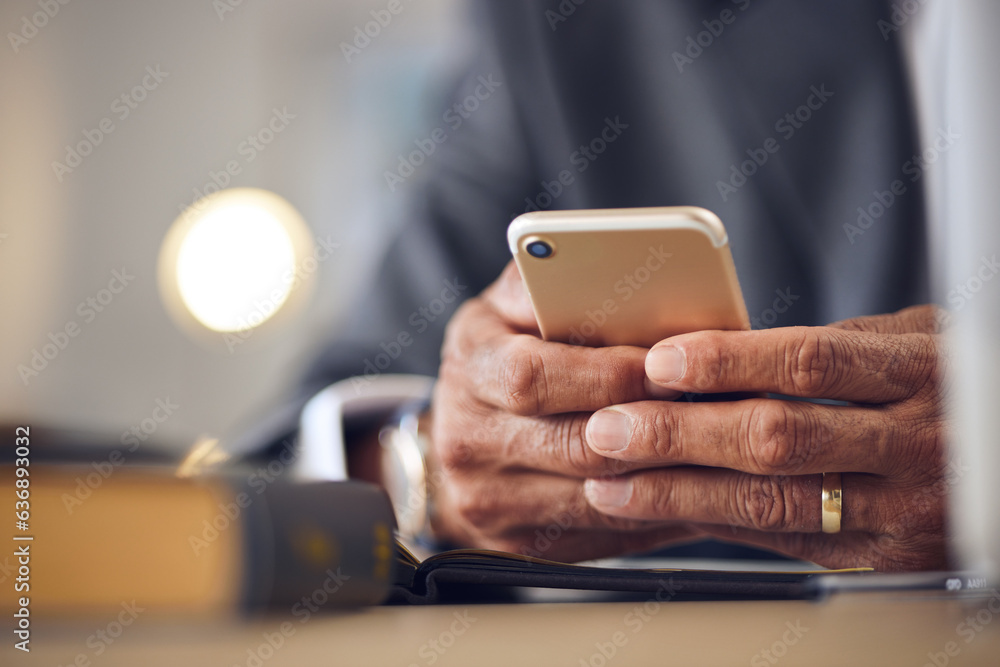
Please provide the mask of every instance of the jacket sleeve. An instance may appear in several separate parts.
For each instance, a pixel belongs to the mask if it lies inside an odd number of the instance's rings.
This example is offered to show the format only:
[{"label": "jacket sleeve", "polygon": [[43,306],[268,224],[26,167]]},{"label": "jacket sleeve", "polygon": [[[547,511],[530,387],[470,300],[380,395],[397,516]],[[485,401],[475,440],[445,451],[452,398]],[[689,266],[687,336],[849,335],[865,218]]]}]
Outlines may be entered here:
[{"label": "jacket sleeve", "polygon": [[481,39],[477,45],[478,53],[455,86],[450,101],[423,136],[443,138],[430,155],[410,161],[410,168],[397,164],[386,174],[386,186],[399,217],[398,232],[383,256],[376,276],[356,299],[341,330],[331,335],[331,342],[309,368],[300,389],[306,396],[337,380],[356,376],[359,388],[383,374],[414,373],[436,376],[444,327],[460,301],[477,294],[497,277],[510,257],[506,239],[506,227],[515,214],[524,208],[523,199],[538,181],[513,91],[514,86],[498,53],[486,6],[476,6]]}]

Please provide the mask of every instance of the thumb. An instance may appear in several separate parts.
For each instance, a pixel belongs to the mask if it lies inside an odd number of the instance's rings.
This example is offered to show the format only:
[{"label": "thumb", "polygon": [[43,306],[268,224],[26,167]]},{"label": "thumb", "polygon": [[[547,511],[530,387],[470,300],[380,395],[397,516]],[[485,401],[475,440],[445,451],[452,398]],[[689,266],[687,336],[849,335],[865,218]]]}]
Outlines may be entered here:
[{"label": "thumb", "polygon": [[504,320],[515,328],[538,335],[539,329],[528,294],[515,263],[512,259],[507,265],[497,280],[484,291],[483,298],[500,316]]}]

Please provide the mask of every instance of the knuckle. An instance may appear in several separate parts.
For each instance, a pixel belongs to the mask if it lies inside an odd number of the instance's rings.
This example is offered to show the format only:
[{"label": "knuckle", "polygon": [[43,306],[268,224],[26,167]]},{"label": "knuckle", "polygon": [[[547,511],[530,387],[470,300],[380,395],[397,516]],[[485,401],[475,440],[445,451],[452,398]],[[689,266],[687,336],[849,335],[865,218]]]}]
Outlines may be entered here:
[{"label": "knuckle", "polygon": [[468,468],[472,461],[473,448],[466,444],[464,440],[460,438],[450,437],[444,437],[435,447],[436,452],[440,459],[442,468],[447,472],[462,470]]},{"label": "knuckle", "polygon": [[615,461],[602,457],[591,450],[587,443],[585,435],[589,415],[576,415],[555,422],[554,437],[558,447],[562,462],[565,467],[564,473],[579,477],[587,477],[607,470]]},{"label": "knuckle", "polygon": [[798,444],[803,430],[795,411],[784,402],[765,400],[752,406],[746,415],[742,436],[745,462],[749,471],[761,474],[778,473],[800,467],[803,462],[797,460]]},{"label": "knuckle", "polygon": [[515,342],[507,357],[500,367],[504,406],[511,412],[521,416],[530,416],[538,414],[542,406],[545,392],[545,367],[542,355],[535,351],[526,349],[523,343]]},{"label": "knuckle", "polygon": [[722,386],[728,378],[732,377],[737,368],[734,358],[728,352],[718,334],[711,332],[701,332],[698,339],[697,352],[697,363],[688,365],[688,377],[695,390],[708,391],[715,387]]},{"label": "knuckle", "polygon": [[790,517],[790,503],[783,483],[776,477],[752,475],[744,477],[740,485],[737,509],[741,516],[751,528],[760,531],[777,531],[788,525]]},{"label": "knuckle", "polygon": [[813,328],[803,327],[799,336],[791,344],[791,348],[786,355],[787,373],[790,384],[798,396],[817,396],[839,385],[841,369],[847,368],[844,350],[833,336],[823,334]]},{"label": "knuckle", "polygon": [[617,403],[626,402],[636,395],[636,387],[641,387],[645,376],[642,358],[637,359],[631,359],[613,354],[600,355],[600,362],[593,366],[581,369],[594,380],[588,383],[597,401],[606,405],[611,405]]},{"label": "knuckle", "polygon": [[638,420],[640,436],[652,444],[652,452],[659,461],[682,461],[683,457],[680,444],[682,440],[676,436],[681,430],[678,423],[679,419],[678,411],[672,410],[669,405],[660,406],[645,417]]},{"label": "knuckle", "polygon": [[900,335],[896,334],[880,335],[870,343],[879,354],[870,361],[870,371],[881,378],[887,389],[887,400],[900,401],[920,394],[926,395],[939,393],[943,382],[944,368],[939,342],[940,338],[931,334],[911,333]]},{"label": "knuckle", "polygon": [[635,482],[635,489],[634,494],[644,506],[649,508],[649,515],[658,519],[668,519],[678,513],[678,497],[674,490],[675,484],[642,484],[638,478]]}]

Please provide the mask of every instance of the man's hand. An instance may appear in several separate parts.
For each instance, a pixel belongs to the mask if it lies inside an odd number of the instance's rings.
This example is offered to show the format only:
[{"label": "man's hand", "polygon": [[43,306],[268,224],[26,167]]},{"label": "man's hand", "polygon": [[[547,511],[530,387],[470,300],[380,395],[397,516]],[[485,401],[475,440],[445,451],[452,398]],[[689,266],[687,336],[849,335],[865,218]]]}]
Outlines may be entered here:
[{"label": "man's hand", "polygon": [[[748,332],[707,331],[673,337],[655,345],[644,361],[648,377],[664,388],[697,393],[761,392],[850,402],[845,406],[766,398],[714,403],[627,401],[594,414],[585,430],[592,452],[647,469],[612,479],[587,481],[587,496],[594,508],[621,519],[692,522],[717,537],[765,546],[830,567],[870,566],[880,570],[947,569],[945,522],[947,489],[956,471],[946,464],[942,350],[934,306],[919,306],[888,315],[855,319],[824,327],[797,327]],[[825,472],[842,472],[843,504],[842,533],[821,533],[821,474]]]},{"label": "man's hand", "polygon": [[659,388],[645,378],[644,364],[647,350],[635,347],[586,348],[542,341],[519,275],[511,262],[495,284],[460,308],[448,326],[431,413],[430,492],[435,508],[433,522],[436,534],[461,544],[503,550],[559,560],[579,560],[647,549],[674,539],[691,537],[695,533],[671,520],[657,521],[622,519],[594,510],[583,497],[586,478],[608,478],[643,466],[605,458],[587,447],[583,435],[592,411],[616,404],[678,396],[678,392]]}]

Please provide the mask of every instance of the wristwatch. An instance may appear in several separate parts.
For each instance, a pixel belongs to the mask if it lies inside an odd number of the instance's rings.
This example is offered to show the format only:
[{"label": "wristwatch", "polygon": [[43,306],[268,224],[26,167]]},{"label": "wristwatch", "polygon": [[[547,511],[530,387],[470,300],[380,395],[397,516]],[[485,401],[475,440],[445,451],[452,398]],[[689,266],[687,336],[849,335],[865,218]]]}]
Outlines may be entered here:
[{"label": "wristwatch", "polygon": [[426,461],[429,439],[421,428],[421,419],[429,406],[429,401],[421,400],[405,404],[379,432],[381,478],[384,487],[391,501],[396,517],[399,533],[401,538],[419,543],[430,542],[430,499]]}]

